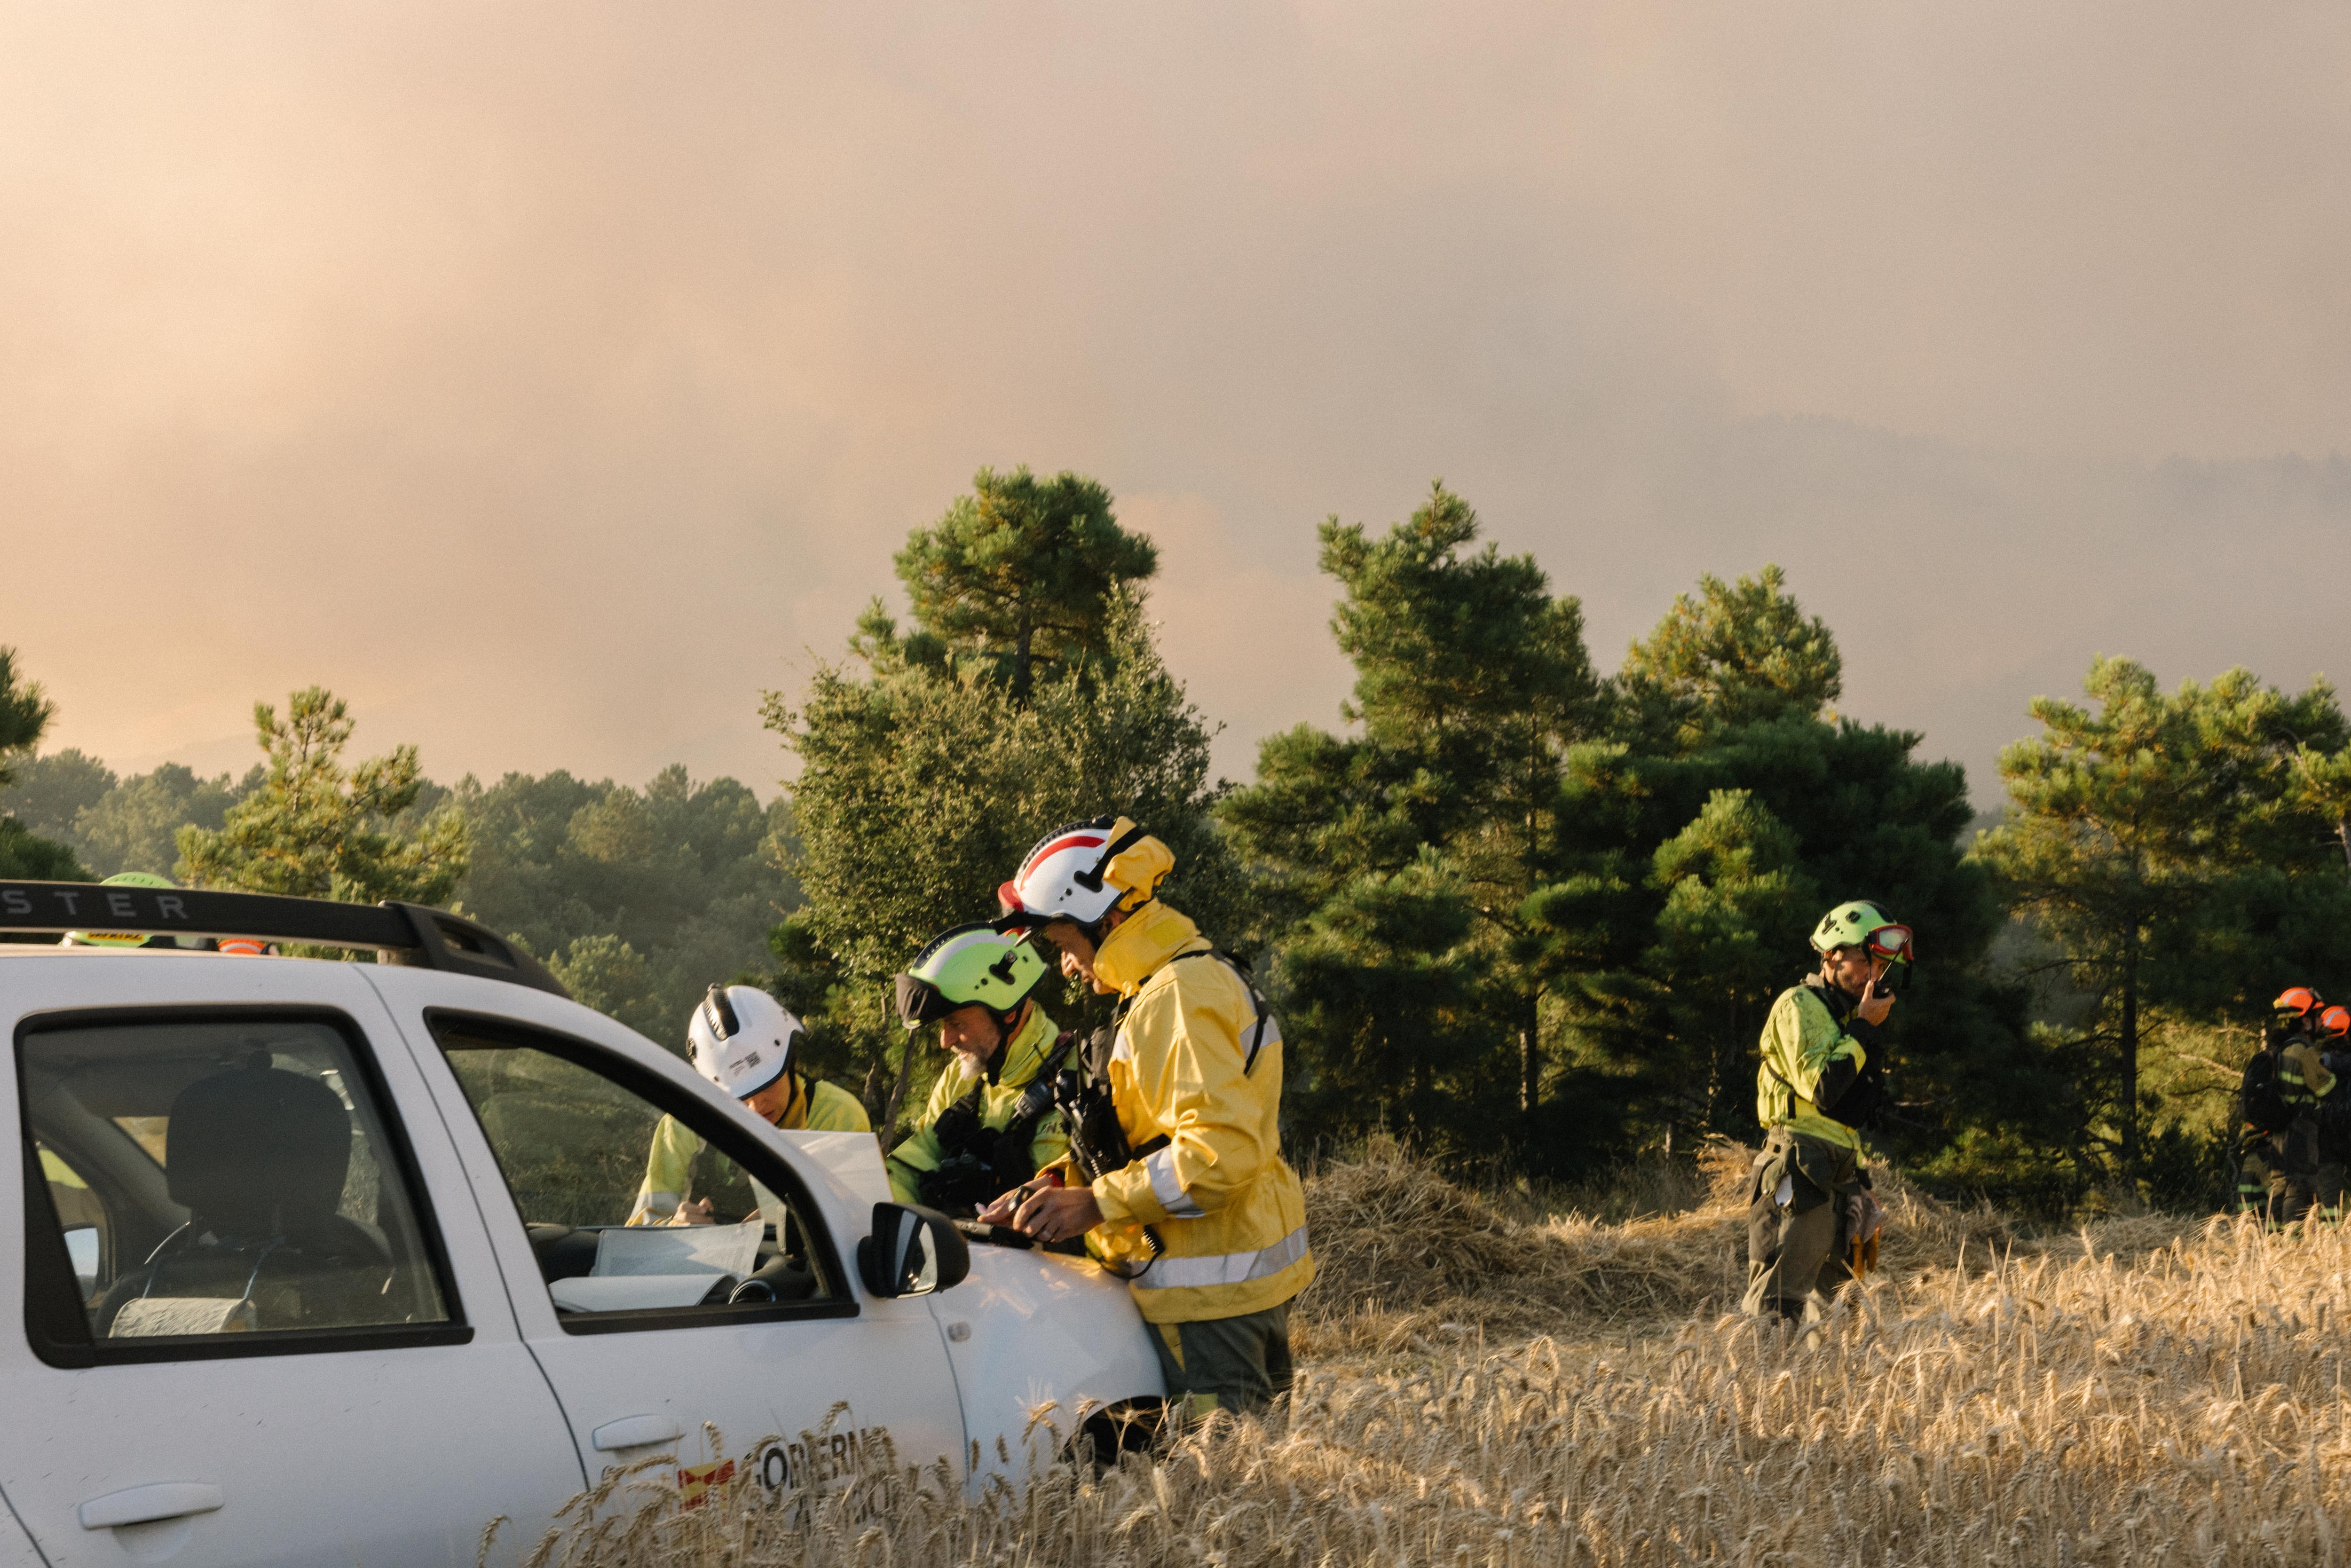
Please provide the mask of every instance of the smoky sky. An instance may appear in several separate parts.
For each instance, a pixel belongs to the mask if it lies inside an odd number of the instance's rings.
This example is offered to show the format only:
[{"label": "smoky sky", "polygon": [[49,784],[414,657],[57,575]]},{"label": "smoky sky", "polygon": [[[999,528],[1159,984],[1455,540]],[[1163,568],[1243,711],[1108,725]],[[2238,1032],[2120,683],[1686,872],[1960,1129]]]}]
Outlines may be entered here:
[{"label": "smoky sky", "polygon": [[1349,674],[1332,646],[1314,525],[1403,518],[1439,476],[1584,605],[1595,661],[1611,669],[1680,591],[1776,560],[1844,649],[1847,715],[1916,728],[1991,800],[1993,758],[2037,694],[2074,695],[2094,653],[2134,655],[2169,684],[2243,664],[2286,685],[2345,669],[2335,603],[2350,563],[2351,11],[2331,5],[1216,5],[402,4],[6,6],[0,26],[0,634],[61,706],[51,738],[127,767],[245,765],[250,704],[316,682],[350,699],[363,750],[413,739],[435,778],[554,768],[639,780],[671,759],[774,790],[788,759],[758,725],[758,693],[797,689],[875,594],[899,604],[889,557],[986,465],[1091,473],[1164,553],[1153,601],[1171,664],[1220,734],[1219,767],[1245,778],[1257,737],[1302,721],[1334,725]]}]

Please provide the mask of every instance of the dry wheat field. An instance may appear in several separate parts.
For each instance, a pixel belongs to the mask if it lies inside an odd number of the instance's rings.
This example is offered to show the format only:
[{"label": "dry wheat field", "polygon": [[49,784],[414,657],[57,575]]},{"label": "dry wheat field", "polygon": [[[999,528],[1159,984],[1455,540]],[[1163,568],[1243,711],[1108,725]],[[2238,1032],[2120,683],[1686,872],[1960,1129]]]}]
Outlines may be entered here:
[{"label": "dry wheat field", "polygon": [[2069,1238],[2022,1240],[1991,1210],[1950,1210],[1890,1182],[1888,1266],[1808,1336],[1733,1316],[1736,1153],[1719,1156],[1715,1195],[1683,1215],[1612,1225],[1509,1209],[1444,1184],[1389,1148],[1318,1174],[1309,1191],[1325,1275],[1298,1313],[1303,1373],[1290,1409],[1267,1424],[1219,1422],[1106,1474],[1064,1468],[968,1501],[942,1466],[911,1467],[778,1509],[753,1484],[684,1512],[663,1488],[623,1476],[575,1503],[526,1557],[549,1567],[1037,1564],[2335,1564],[2351,1500],[2342,1337],[2351,1242],[2341,1229],[2265,1237],[2246,1224],[2152,1217],[2107,1222]]}]

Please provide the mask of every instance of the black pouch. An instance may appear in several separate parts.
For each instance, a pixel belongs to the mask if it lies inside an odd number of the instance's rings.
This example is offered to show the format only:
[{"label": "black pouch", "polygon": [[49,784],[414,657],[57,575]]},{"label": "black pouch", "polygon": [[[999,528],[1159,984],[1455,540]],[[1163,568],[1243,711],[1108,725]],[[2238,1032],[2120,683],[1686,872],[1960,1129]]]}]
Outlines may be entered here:
[{"label": "black pouch", "polygon": [[946,1159],[937,1169],[920,1173],[915,1185],[925,1205],[953,1216],[972,1212],[998,1195],[1002,1189],[996,1185],[986,1164],[968,1156],[957,1156]]},{"label": "black pouch", "polygon": [[1033,1135],[1028,1125],[1017,1123],[995,1134],[993,1158],[989,1162],[993,1179],[1000,1184],[999,1190],[1008,1190],[1028,1181],[1036,1174],[1032,1157]]},{"label": "black pouch", "polygon": [[1824,1114],[1851,1127],[1865,1129],[1872,1124],[1888,1098],[1883,1068],[1873,1060],[1859,1073],[1833,1105],[1820,1106]]},{"label": "black pouch", "polygon": [[949,1104],[935,1119],[931,1130],[944,1155],[951,1157],[969,1155],[985,1129],[978,1113],[967,1095]]}]

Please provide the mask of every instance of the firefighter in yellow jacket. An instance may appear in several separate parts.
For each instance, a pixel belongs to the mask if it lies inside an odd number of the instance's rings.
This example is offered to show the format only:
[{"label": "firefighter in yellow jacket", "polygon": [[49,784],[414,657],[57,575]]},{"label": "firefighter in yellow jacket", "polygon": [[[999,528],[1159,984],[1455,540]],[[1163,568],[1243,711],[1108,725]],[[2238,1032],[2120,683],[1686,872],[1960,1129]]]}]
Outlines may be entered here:
[{"label": "firefighter in yellow jacket", "polygon": [[1288,1391],[1292,1377],[1287,1305],[1313,1278],[1300,1180],[1281,1156],[1278,1123],[1283,1064],[1280,1030],[1245,971],[1202,937],[1193,921],[1155,897],[1174,860],[1165,845],[1124,818],[1102,818],[1058,830],[1039,843],[1000,893],[1008,928],[1029,927],[1059,949],[1064,971],[1120,999],[1106,1073],[1125,1161],[1085,1182],[1070,1163],[1057,1170],[1065,1185],[1037,1183],[996,1203],[981,1216],[1052,1242],[1086,1235],[1090,1248],[1125,1272],[1143,1316],[1152,1326],[1172,1400],[1195,1416],[1220,1409],[1247,1412]]},{"label": "firefighter in yellow jacket", "polygon": [[1821,919],[1811,938],[1820,956],[1819,971],[1779,996],[1761,1031],[1757,1115],[1767,1134],[1750,1188],[1747,1311],[1802,1322],[1853,1275],[1854,1258],[1874,1259],[1878,1216],[1858,1130],[1883,1094],[1883,1056],[1876,1031],[1892,1009],[1897,970],[1906,974],[1912,956],[1912,934],[1867,900],[1844,903]]},{"label": "firefighter in yellow jacket", "polygon": [[[855,1097],[834,1085],[793,1071],[791,1055],[803,1029],[798,1019],[766,992],[751,986],[712,987],[689,1022],[692,1063],[702,1075],[780,1130],[870,1131],[870,1120]],[[666,1114],[655,1125],[643,1179],[631,1211],[630,1225],[704,1224],[742,1217],[716,1215],[708,1199],[692,1199],[694,1166],[705,1145],[698,1134]],[[783,1211],[773,1196],[754,1181],[754,1197],[770,1219]]]}]

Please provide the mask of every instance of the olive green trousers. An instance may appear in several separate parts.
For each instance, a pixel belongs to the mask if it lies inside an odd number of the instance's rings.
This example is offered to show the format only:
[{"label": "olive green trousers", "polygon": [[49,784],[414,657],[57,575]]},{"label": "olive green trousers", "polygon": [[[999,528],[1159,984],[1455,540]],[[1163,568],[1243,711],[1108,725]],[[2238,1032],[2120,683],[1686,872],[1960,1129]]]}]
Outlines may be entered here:
[{"label": "olive green trousers", "polygon": [[1169,1410],[1199,1417],[1219,1409],[1239,1414],[1254,1413],[1290,1391],[1294,1376],[1288,1326],[1289,1302],[1232,1318],[1147,1325],[1166,1380]]},{"label": "olive green trousers", "polygon": [[1814,1302],[1824,1305],[1852,1275],[1845,1241],[1851,1199],[1869,1184],[1855,1152],[1821,1140],[1774,1129],[1756,1160],[1750,1190],[1748,1249],[1750,1270],[1742,1310],[1752,1314],[1772,1313],[1790,1321],[1802,1321]]}]

